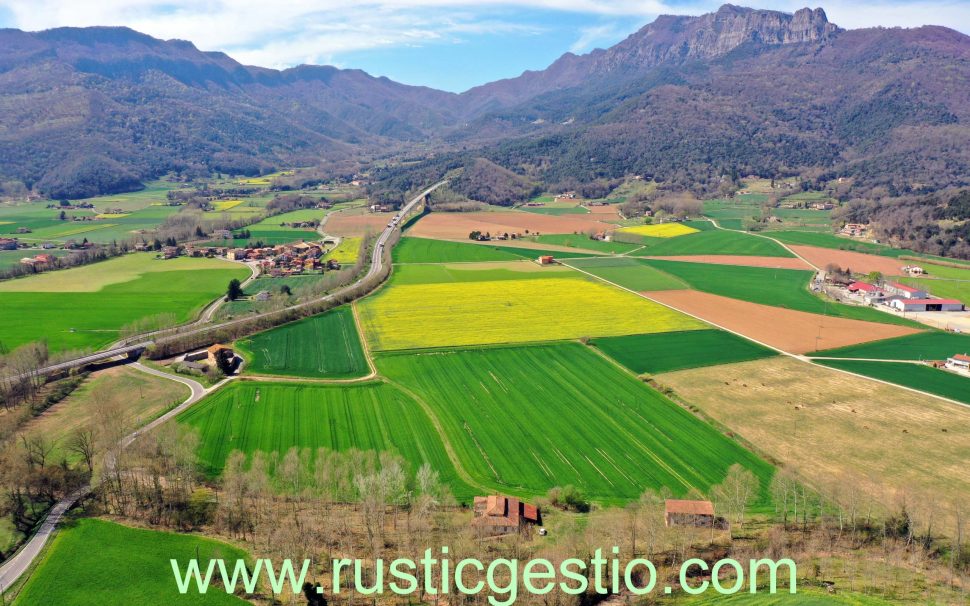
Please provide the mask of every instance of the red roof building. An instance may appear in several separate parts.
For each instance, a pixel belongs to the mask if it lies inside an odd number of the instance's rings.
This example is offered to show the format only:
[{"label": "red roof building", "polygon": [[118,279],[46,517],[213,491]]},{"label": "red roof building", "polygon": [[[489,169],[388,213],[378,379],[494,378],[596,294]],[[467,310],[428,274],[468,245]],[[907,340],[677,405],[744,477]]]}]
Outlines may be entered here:
[{"label": "red roof building", "polygon": [[536,506],[522,502],[517,498],[500,495],[475,496],[473,508],[474,517],[471,523],[473,527],[481,529],[485,534],[492,536],[511,534],[521,531],[526,525],[540,523],[541,519],[539,510]]},{"label": "red roof building", "polygon": [[849,284],[847,288],[851,292],[876,292],[880,289],[874,285],[868,283],[862,282],[856,282]]}]

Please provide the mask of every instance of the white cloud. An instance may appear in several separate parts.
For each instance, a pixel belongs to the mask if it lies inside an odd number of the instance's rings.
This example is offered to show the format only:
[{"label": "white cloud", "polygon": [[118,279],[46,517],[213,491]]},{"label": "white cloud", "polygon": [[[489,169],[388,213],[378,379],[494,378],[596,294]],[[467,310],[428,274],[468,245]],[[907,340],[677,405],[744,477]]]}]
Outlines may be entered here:
[{"label": "white cloud", "polygon": [[[0,0],[0,5],[10,13],[14,26],[31,31],[61,26],[124,25],[163,39],[178,38],[190,40],[204,50],[221,50],[248,64],[280,67],[303,63],[337,62],[341,53],[378,48],[454,43],[475,34],[503,32],[527,35],[536,32],[537,26],[516,23],[513,9],[537,9],[583,13],[601,19],[611,19],[612,24],[592,25],[581,30],[571,49],[581,53],[621,32],[617,17],[628,19],[622,26],[628,30],[629,22],[644,23],[662,13],[699,13],[715,9],[720,0],[694,0],[671,7],[665,0],[431,0],[367,0],[358,3],[345,0],[289,0],[277,3],[249,0]],[[845,27],[939,24],[970,30],[970,3],[960,0],[871,1],[862,6],[852,0],[834,0],[824,4],[831,20]],[[750,0],[750,5],[792,11],[802,6],[806,0]]]}]

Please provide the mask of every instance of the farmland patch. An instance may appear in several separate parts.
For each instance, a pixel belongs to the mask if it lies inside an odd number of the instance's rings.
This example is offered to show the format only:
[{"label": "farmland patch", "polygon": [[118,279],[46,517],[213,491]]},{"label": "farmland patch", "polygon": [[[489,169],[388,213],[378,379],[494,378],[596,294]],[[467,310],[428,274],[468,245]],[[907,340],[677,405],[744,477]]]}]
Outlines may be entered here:
[{"label": "farmland patch", "polygon": [[718,330],[696,330],[690,331],[600,338],[590,341],[593,345],[637,374],[657,373],[759,359],[774,356],[776,352],[730,333]]},{"label": "farmland patch", "polygon": [[445,429],[464,468],[477,480],[499,485],[515,493],[541,494],[554,485],[574,484],[591,497],[610,500],[637,498],[646,489],[668,488],[680,496],[693,487],[704,490],[721,481],[731,463],[740,463],[755,472],[765,488],[772,469],[751,453],[582,345],[574,344],[390,354],[379,356],[377,362],[382,373],[414,392],[432,408]]},{"label": "farmland patch", "polygon": [[351,378],[367,375],[369,370],[355,324],[352,309],[344,306],[319,315],[272,329],[239,342],[240,349],[249,354],[246,373],[321,378]]}]

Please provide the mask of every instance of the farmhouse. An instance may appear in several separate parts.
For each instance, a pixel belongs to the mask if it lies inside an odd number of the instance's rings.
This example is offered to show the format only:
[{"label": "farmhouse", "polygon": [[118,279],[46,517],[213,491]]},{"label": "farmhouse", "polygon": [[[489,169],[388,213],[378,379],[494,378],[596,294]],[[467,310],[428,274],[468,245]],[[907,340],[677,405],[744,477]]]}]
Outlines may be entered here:
[{"label": "farmhouse", "polygon": [[906,266],[902,268],[903,272],[904,272],[912,276],[919,276],[924,274],[925,272],[922,267],[913,265],[914,266]]},{"label": "farmhouse", "polygon": [[960,301],[953,299],[936,299],[922,298],[918,299],[898,298],[891,301],[890,306],[900,311],[907,312],[959,311],[965,311],[965,305]]},{"label": "farmhouse", "polygon": [[490,536],[497,536],[517,533],[524,529],[527,525],[540,523],[541,519],[539,510],[536,506],[525,503],[516,498],[499,495],[475,496],[473,505],[474,517],[470,525]]},{"label": "farmhouse", "polygon": [[970,372],[970,355],[964,354],[957,354],[947,359],[945,366],[952,370],[957,370],[966,372]]},{"label": "farmhouse", "polygon": [[862,282],[851,282],[847,287],[847,290],[852,293],[870,293],[879,292],[879,288],[876,286],[868,283]]},{"label": "farmhouse", "polygon": [[887,283],[885,289],[888,294],[908,299],[926,299],[928,295],[927,291],[922,290],[894,282],[892,283]]},{"label": "farmhouse", "polygon": [[713,505],[710,501],[666,499],[665,504],[665,523],[667,527],[676,526],[687,526],[708,527],[715,523],[715,518]]},{"label": "farmhouse", "polygon": [[0,238],[0,250],[16,250],[18,247],[18,238]]},{"label": "farmhouse", "polygon": [[868,231],[868,225],[861,224],[849,223],[842,228],[840,232],[844,235],[855,237],[864,237]]},{"label": "farmhouse", "polygon": [[541,265],[549,265],[554,263],[555,261],[554,257],[550,255],[545,255],[538,257],[537,262]]}]

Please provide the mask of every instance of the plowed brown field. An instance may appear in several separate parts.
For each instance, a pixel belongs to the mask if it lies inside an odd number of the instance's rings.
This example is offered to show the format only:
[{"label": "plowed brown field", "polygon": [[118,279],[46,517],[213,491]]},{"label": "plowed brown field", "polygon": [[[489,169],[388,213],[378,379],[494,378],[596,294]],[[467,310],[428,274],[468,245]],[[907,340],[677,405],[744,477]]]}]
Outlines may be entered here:
[{"label": "plowed brown field", "polygon": [[787,352],[799,354],[916,333],[920,331],[912,328],[826,316],[747,302],[692,290],[672,290],[642,293],[647,297],[763,343]]},{"label": "plowed brown field", "polygon": [[420,220],[410,231],[410,235],[417,237],[445,239],[466,239],[472,231],[488,232],[493,235],[506,232],[524,234],[527,229],[529,233],[552,234],[583,232],[590,230],[601,231],[615,229],[614,225],[601,222],[591,215],[568,215],[556,216],[522,212],[478,212],[474,213],[433,213]]},{"label": "plowed brown field", "polygon": [[828,264],[833,263],[844,269],[849,268],[855,273],[866,273],[877,271],[888,276],[904,275],[901,268],[909,263],[888,257],[856,252],[809,246],[788,245],[790,249],[821,269],[825,269]]}]

